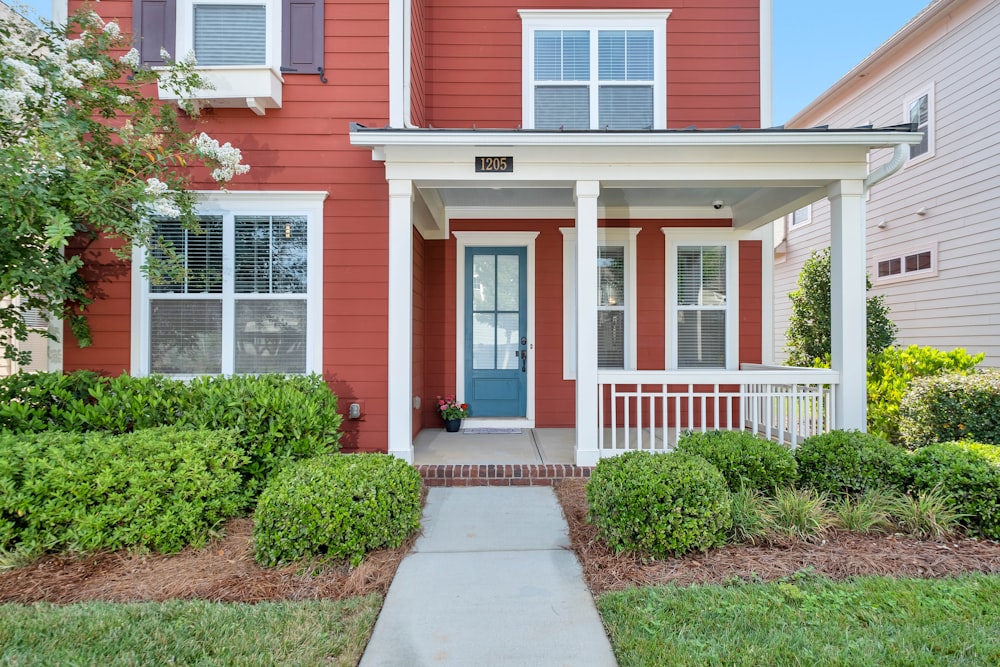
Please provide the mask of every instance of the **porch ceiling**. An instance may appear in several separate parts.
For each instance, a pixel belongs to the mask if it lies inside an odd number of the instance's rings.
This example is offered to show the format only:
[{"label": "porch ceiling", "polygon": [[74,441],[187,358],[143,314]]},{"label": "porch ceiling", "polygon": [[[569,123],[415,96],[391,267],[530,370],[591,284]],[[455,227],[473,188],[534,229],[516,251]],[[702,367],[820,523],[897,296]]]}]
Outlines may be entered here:
[{"label": "porch ceiling", "polygon": [[[545,218],[572,219],[576,216],[575,188],[578,181],[600,182],[599,217],[618,219],[694,218],[731,220],[735,228],[754,229],[825,196],[830,185],[846,180],[862,181],[868,174],[868,150],[918,142],[922,136],[909,125],[886,128],[787,130],[690,130],[639,132],[547,132],[499,130],[375,129],[354,125],[351,134],[351,144],[370,147],[375,159],[384,161],[387,180],[410,181],[417,193],[413,222],[425,236],[447,236],[450,218]],[[485,156],[503,158],[511,167],[502,173],[477,171],[475,164]]]}]

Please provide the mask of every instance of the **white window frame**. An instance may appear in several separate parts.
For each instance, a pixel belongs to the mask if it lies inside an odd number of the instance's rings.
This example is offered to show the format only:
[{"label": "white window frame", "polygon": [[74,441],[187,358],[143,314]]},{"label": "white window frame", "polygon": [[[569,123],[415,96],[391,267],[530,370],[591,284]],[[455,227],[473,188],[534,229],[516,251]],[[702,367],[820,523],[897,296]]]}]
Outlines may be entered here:
[{"label": "white window frame", "polygon": [[[624,276],[625,280],[623,300],[625,304],[624,361],[624,370],[635,370],[637,366],[637,306],[635,301],[637,293],[636,238],[642,228],[616,228],[598,227],[598,246],[624,246]],[[577,231],[575,227],[559,228],[563,236],[563,380],[576,380],[576,306],[577,298],[575,266]],[[595,252],[594,262],[598,258]]]},{"label": "white window frame", "polygon": [[654,35],[653,70],[653,129],[666,129],[666,21],[672,10],[623,10],[517,10],[522,20],[522,126],[526,129],[535,129],[534,106],[535,89],[534,70],[534,32],[538,30],[587,30],[591,32],[591,80],[576,83],[590,87],[591,101],[591,129],[596,131],[599,109],[596,100],[599,83],[599,75],[596,32],[602,30],[652,30]]},{"label": "white window frame", "polygon": [[177,54],[170,54],[177,60],[184,58],[186,54],[194,52],[194,5],[261,5],[265,7],[265,32],[266,55],[264,64],[204,66],[198,64],[198,69],[210,71],[214,69],[227,70],[243,68],[250,69],[267,68],[276,71],[280,69],[281,53],[281,3],[277,0],[178,0],[177,7],[176,34],[176,44]]},{"label": "white window frame", "polygon": [[[916,246],[892,253],[884,254],[873,257],[873,262],[870,274],[873,278],[873,284],[883,285],[938,276],[938,244],[934,242],[928,245]],[[912,256],[920,254],[930,252],[931,268],[910,271],[906,271],[906,258]],[[900,259],[901,273],[888,276],[879,276],[878,268],[880,263]]]},{"label": "white window frame", "polygon": [[[813,204],[809,204],[794,211],[788,215],[788,221],[789,229],[798,229],[811,223],[813,219]],[[799,222],[795,222],[795,216],[801,211],[805,211],[803,219]]]},{"label": "white window frame", "polygon": [[[241,191],[237,192],[197,192],[197,215],[223,216],[223,284],[232,284],[234,268],[234,217],[240,215],[258,215],[305,216],[307,226],[307,268],[306,293],[301,297],[306,303],[306,373],[322,373],[322,319],[323,203],[329,193],[321,191],[282,192]],[[137,247],[133,254],[131,336],[131,375],[145,376],[151,373],[149,320],[151,299],[163,298],[165,294],[149,292],[149,282],[138,269],[145,263],[146,250]],[[235,365],[234,324],[235,301],[248,296],[234,293],[231,287],[210,297],[223,302],[222,375],[233,375]],[[176,375],[182,378],[193,377],[189,375]]]},{"label": "white window frame", "polygon": [[[739,241],[749,237],[726,230],[692,230],[672,228],[662,228],[665,238],[666,250],[665,325],[665,357],[668,370],[678,370],[678,341],[676,333],[678,321],[677,287],[677,249],[682,246],[723,246],[726,250],[726,294],[725,317],[726,334],[725,353],[726,358],[724,369],[736,371],[739,367]],[[712,370],[710,368],[683,369],[690,371]]]},{"label": "white window frame", "polygon": [[917,164],[934,156],[935,152],[936,127],[935,86],[931,83],[906,97],[903,103],[903,123],[910,123],[910,108],[923,97],[927,96],[928,104],[927,145],[927,151],[920,155],[908,158],[907,164]]}]

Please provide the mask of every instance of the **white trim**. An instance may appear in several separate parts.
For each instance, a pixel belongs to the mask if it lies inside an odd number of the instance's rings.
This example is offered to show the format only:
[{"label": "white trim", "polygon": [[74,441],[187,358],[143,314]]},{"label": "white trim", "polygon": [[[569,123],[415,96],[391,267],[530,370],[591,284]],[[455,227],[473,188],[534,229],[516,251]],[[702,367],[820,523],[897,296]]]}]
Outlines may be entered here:
[{"label": "white trim", "polygon": [[[637,288],[637,247],[636,238],[642,228],[618,228],[598,227],[598,246],[609,245],[623,245],[625,249],[625,293],[624,298],[626,305],[624,370],[635,370],[637,366],[637,316],[638,310],[636,302]],[[576,228],[560,227],[563,237],[563,380],[576,380],[576,341],[575,327],[576,319],[575,250],[576,242]]]},{"label": "white trim", "polygon": [[762,364],[771,365],[775,364],[774,333],[775,326],[774,307],[775,297],[774,280],[776,259],[774,250],[768,241],[773,239],[773,227],[778,225],[773,222],[756,230],[761,234],[761,251],[762,271],[761,282],[762,292],[761,296],[762,304],[761,310],[762,358]]},{"label": "white trim", "polygon": [[[873,283],[877,285],[886,285],[913,280],[938,276],[938,242],[930,241],[922,245],[913,246],[891,253],[887,252],[873,257],[870,275],[873,276]],[[906,270],[906,261],[908,257],[921,254],[926,252],[930,254],[931,268],[909,271]],[[900,264],[901,273],[880,277],[878,269],[880,262],[898,259]]]},{"label": "white trim", "polygon": [[664,338],[666,366],[668,370],[678,369],[678,356],[676,332],[677,321],[676,288],[676,249],[683,245],[699,245],[722,246],[726,248],[726,343],[726,355],[725,370],[739,370],[739,241],[759,237],[752,234],[731,230],[660,228],[665,238],[665,327]]},{"label": "white trim", "polygon": [[411,118],[411,79],[410,75],[411,43],[411,0],[389,0],[389,125],[393,127],[409,127]]},{"label": "white trim", "polygon": [[523,10],[517,10],[522,20],[522,126],[529,130],[535,128],[534,109],[534,45],[533,32],[540,29],[545,30],[570,29],[591,31],[591,80],[585,83],[591,90],[591,128],[596,129],[597,107],[595,103],[597,87],[597,50],[595,33],[600,30],[652,30],[654,37],[653,64],[653,129],[666,129],[667,104],[666,99],[666,23],[672,10]]},{"label": "white trim", "polygon": [[773,11],[772,0],[760,0],[760,9],[759,35],[760,43],[760,59],[759,63],[760,83],[760,127],[766,128],[774,125],[773,114]]},{"label": "white trim", "polygon": [[387,418],[388,452],[409,463],[413,463],[413,424],[415,405],[413,393],[413,227],[412,223],[414,187],[411,181],[403,179],[389,179],[388,184],[388,283],[387,324],[389,333],[387,355]]},{"label": "white trim", "polygon": [[[307,217],[307,290],[305,295],[307,324],[306,372],[322,373],[322,340],[323,204],[329,193],[323,191],[240,191],[236,192],[194,191],[197,215],[223,215],[225,225],[231,225],[233,216],[243,214],[300,215]],[[147,282],[139,269],[145,262],[145,248],[136,247],[133,252],[130,365],[130,374],[142,377],[150,373],[149,308],[150,295]],[[232,273],[233,241],[230,234],[223,233],[223,251],[224,273]],[[232,373],[232,339],[223,329],[223,374]],[[233,308],[232,300],[219,295],[225,307]],[[253,298],[250,294],[239,298]],[[165,294],[155,298],[170,297]]]},{"label": "white trim", "polygon": [[908,157],[906,166],[916,165],[935,156],[936,130],[935,83],[932,81],[921,88],[907,95],[903,102],[903,122],[910,122],[910,107],[922,97],[927,96],[928,110],[927,138],[928,146],[926,153],[913,157]]},{"label": "white trim", "polygon": [[[803,227],[809,224],[813,221],[813,215],[812,204],[808,204],[795,210],[787,216],[788,222],[788,227],[789,231]],[[795,217],[798,212],[805,210],[805,215],[803,220],[799,222],[795,222]]]},{"label": "white trim", "polygon": [[527,367],[527,390],[525,423],[519,425],[532,428],[535,422],[535,382],[537,362],[537,355],[535,345],[535,241],[540,232],[456,231],[451,233],[456,239],[456,332],[456,365],[455,392],[459,402],[468,402],[465,396],[465,349],[464,345],[465,301],[465,252],[468,247],[490,246],[509,247],[525,247],[527,251],[526,269],[527,288],[526,325],[529,360]]},{"label": "white trim", "polygon": [[[598,206],[598,215],[600,219],[618,220],[625,219],[706,219],[731,220],[733,210],[729,207],[718,210],[709,207],[663,206],[636,207],[614,206],[608,207]],[[507,206],[486,208],[471,206],[451,206],[444,209],[447,220],[458,219],[569,219],[575,218],[576,208],[571,206]]]}]

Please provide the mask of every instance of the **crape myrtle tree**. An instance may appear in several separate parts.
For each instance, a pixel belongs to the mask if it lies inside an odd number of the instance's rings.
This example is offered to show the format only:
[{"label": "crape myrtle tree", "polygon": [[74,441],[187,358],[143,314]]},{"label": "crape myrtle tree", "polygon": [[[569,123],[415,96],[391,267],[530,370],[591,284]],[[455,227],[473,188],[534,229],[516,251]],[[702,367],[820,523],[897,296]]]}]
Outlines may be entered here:
[{"label": "crape myrtle tree", "polygon": [[[804,264],[799,277],[797,289],[789,294],[792,304],[792,311],[786,335],[786,349],[789,363],[798,366],[825,366],[829,364],[831,349],[831,267],[830,248],[812,252]],[[870,358],[891,346],[895,340],[896,326],[889,318],[889,308],[885,305],[883,296],[868,296],[866,301],[867,331],[867,353]],[[870,290],[872,286],[870,279],[866,278],[866,289]]]},{"label": "crape myrtle tree", "polygon": [[0,342],[4,357],[25,364],[31,359],[17,347],[32,331],[49,337],[47,330],[30,328],[24,317],[29,312],[66,321],[82,347],[91,344],[85,313],[93,298],[81,273],[80,250],[99,237],[111,238],[120,259],[129,259],[135,244],[154,249],[142,270],[155,280],[182,278],[183,268],[175,250],[156,236],[157,219],[179,219],[190,231],[199,232],[193,198],[186,188],[189,178],[187,167],[203,165],[221,186],[248,170],[238,149],[195,131],[195,108],[185,108],[186,116],[150,98],[151,84],[158,82],[186,99],[195,89],[208,87],[195,71],[193,57],[182,58],[160,72],[141,68],[138,53],[116,23],[104,21],[87,7],[72,16],[65,27],[48,24],[44,30],[0,18],[0,225],[3,233],[0,248]]}]

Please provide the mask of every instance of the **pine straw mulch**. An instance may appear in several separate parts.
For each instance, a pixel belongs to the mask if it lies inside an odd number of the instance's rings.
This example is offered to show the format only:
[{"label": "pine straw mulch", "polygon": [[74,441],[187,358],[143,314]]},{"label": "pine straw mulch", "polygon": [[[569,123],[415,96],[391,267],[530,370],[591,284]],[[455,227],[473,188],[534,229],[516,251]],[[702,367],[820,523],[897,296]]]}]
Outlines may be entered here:
[{"label": "pine straw mulch", "polygon": [[145,554],[122,552],[104,553],[85,557],[49,556],[24,567],[0,572],[0,602],[49,602],[62,604],[96,600],[117,602],[158,601],[174,599],[198,599],[214,601],[254,603],[275,600],[340,599],[374,593],[385,594],[400,562],[412,545],[415,536],[398,548],[370,553],[359,567],[352,570],[345,565],[323,565],[304,571],[302,567],[264,568],[254,563],[252,549],[252,518],[231,519],[225,526],[224,536],[199,549],[188,548],[175,555]]},{"label": "pine straw mulch", "polygon": [[[252,560],[252,519],[242,518],[227,522],[223,537],[200,549],[187,549],[175,555],[141,554],[124,552],[104,553],[84,557],[48,556],[26,566],[0,572],[0,602],[49,602],[63,604],[94,600],[128,602],[185,599],[253,603],[276,600],[340,599],[372,593],[385,594],[400,562],[412,546],[415,536],[398,548],[370,553],[355,570],[343,565],[325,565],[312,567],[262,568]],[[738,579],[769,582],[806,569],[836,579],[860,575],[887,575],[911,577],[943,577],[968,572],[1000,573],[1000,543],[960,539],[938,542],[895,536],[866,536],[840,532],[830,533],[824,543],[815,544],[796,541],[766,546],[739,545],[658,561],[648,561],[626,554],[615,554],[596,539],[596,530],[586,521],[585,480],[565,480],[554,487],[569,525],[570,540],[594,594],[640,585],[722,583]]]},{"label": "pine straw mulch", "polygon": [[596,538],[596,530],[586,519],[588,509],[584,493],[585,479],[561,481],[555,489],[568,523],[572,547],[581,563],[588,584],[594,595],[636,586],[673,584],[682,585],[709,583],[721,584],[737,579],[751,581],[773,581],[804,570],[836,579],[865,575],[879,575],[926,578],[950,576],[971,572],[1000,573],[1000,543],[957,538],[946,541],[925,541],[897,535],[864,535],[838,531],[830,532],[820,544],[795,541],[769,545],[731,545],[704,553],[689,554],[682,557],[651,561],[627,554],[615,554]]}]

